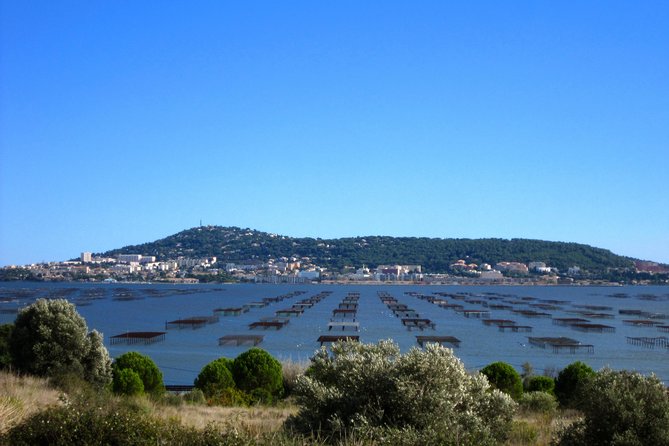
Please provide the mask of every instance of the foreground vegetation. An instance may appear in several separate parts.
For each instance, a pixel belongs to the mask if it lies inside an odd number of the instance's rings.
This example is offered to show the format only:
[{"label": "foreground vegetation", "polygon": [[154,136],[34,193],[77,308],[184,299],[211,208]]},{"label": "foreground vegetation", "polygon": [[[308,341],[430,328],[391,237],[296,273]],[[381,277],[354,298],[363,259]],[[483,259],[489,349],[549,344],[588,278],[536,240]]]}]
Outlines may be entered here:
[{"label": "foreground vegetation", "polygon": [[[298,406],[291,400],[272,406],[233,407],[211,406],[205,401],[192,401],[189,395],[168,395],[157,398],[147,395],[128,397],[105,392],[57,388],[53,382],[0,371],[0,423],[4,444],[33,444],[36,438],[48,438],[48,444],[138,444],[156,444],[283,445],[326,444],[325,440],[312,435],[303,436],[292,433],[284,427],[285,421],[299,412]],[[511,429],[511,438],[507,444],[547,444],[561,415],[546,415],[532,412],[517,416]],[[392,444],[371,438],[363,431],[328,439],[330,445],[363,445]]]},{"label": "foreground vegetation", "polygon": [[[288,432],[284,426],[286,420],[298,412],[298,406],[289,401],[273,406],[232,407],[212,406],[202,401],[193,403],[188,394],[179,396],[169,395],[157,398],[146,395],[130,397],[79,389],[66,389],[55,387],[52,381],[0,371],[0,444],[172,444],[195,445],[339,445],[371,446],[390,443],[372,439],[361,432],[333,439],[328,443],[313,436],[305,437]],[[507,440],[502,443],[510,446],[555,444],[565,428],[583,420],[583,414],[574,410],[557,408],[555,404],[549,405],[521,402],[511,424]],[[581,442],[565,444],[667,444],[666,440],[655,443],[631,442]],[[48,442],[32,441],[39,435]],[[91,431],[97,436],[91,440]]]},{"label": "foreground vegetation", "polygon": [[5,358],[0,373],[0,444],[15,445],[116,445],[447,445],[669,445],[669,392],[656,377],[606,369],[596,372],[579,361],[561,370],[556,379],[534,375],[529,364],[524,365],[522,375],[506,363],[496,362],[470,374],[451,350],[432,343],[403,354],[391,340],[376,344],[338,343],[317,352],[308,365],[282,364],[262,349],[252,348],[233,359],[221,357],[202,368],[192,391],[177,395],[166,393],[160,371],[150,357],[129,351],[111,363],[97,333],[89,331],[74,307],[61,300],[41,301],[21,312],[15,325],[0,329],[0,357]]}]

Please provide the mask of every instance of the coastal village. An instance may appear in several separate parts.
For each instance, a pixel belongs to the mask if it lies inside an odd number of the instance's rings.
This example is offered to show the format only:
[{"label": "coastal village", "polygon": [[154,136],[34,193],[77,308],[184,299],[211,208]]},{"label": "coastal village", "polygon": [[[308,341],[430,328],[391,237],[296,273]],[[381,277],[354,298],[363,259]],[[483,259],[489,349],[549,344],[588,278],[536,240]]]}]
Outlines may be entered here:
[{"label": "coastal village", "polygon": [[[155,256],[140,254],[121,254],[114,257],[98,257],[89,252],[83,252],[78,260],[38,263],[21,266],[11,265],[0,269],[5,279],[58,281],[202,283],[213,282],[274,283],[396,283],[474,285],[571,285],[607,285],[606,281],[591,278],[577,264],[563,271],[539,261],[525,263],[510,261],[499,262],[493,265],[485,263],[478,264],[459,259],[452,263],[447,273],[425,273],[421,265],[405,265],[391,264],[374,266],[348,266],[339,271],[331,271],[316,264],[308,257],[283,257],[264,261],[252,260],[234,263],[222,261],[214,257],[193,258],[183,257],[158,261]],[[657,269],[663,267],[653,262],[637,262],[637,271],[654,272],[665,272]]]}]

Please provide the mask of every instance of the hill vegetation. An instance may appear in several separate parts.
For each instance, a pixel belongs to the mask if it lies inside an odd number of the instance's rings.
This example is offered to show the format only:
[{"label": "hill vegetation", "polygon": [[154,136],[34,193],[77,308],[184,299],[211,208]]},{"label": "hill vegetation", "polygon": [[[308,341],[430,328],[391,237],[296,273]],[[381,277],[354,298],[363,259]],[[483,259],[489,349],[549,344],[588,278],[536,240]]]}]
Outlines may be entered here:
[{"label": "hill vegetation", "polygon": [[128,246],[100,254],[104,256],[133,253],[156,256],[160,260],[174,259],[180,256],[189,257],[201,257],[216,256],[220,262],[242,262],[250,260],[265,261],[270,258],[293,257],[309,257],[313,263],[339,272],[346,266],[366,266],[375,267],[381,264],[414,264],[423,266],[424,272],[433,273],[446,272],[450,264],[459,259],[464,259],[469,262],[494,264],[503,261],[529,262],[540,261],[564,271],[575,264],[593,273],[603,272],[611,268],[633,268],[633,259],[616,255],[608,250],[582,244],[524,239],[445,239],[439,238],[372,236],[332,239],[310,238],[296,238],[236,227],[205,226],[189,229],[156,241],[137,245]]}]

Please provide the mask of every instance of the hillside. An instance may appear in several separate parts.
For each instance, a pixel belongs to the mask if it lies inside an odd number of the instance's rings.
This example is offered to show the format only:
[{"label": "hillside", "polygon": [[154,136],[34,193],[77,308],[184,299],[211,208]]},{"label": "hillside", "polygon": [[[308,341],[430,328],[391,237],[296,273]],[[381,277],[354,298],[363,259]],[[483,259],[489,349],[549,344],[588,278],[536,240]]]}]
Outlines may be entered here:
[{"label": "hillside", "polygon": [[285,257],[309,257],[316,264],[336,270],[348,265],[353,266],[367,265],[371,267],[381,264],[418,264],[423,266],[425,272],[445,272],[450,264],[459,259],[465,259],[470,262],[495,264],[500,261],[516,261],[521,262],[540,261],[563,270],[571,266],[577,265],[592,272],[602,272],[609,268],[633,267],[633,259],[616,255],[607,250],[582,244],[523,239],[452,239],[374,236],[332,239],[308,238],[296,238],[234,227],[206,226],[189,229],[156,241],[138,245],[128,246],[100,254],[106,256],[132,253],[155,256],[160,260],[173,259],[180,256],[191,257],[216,256],[221,262],[236,262]]}]

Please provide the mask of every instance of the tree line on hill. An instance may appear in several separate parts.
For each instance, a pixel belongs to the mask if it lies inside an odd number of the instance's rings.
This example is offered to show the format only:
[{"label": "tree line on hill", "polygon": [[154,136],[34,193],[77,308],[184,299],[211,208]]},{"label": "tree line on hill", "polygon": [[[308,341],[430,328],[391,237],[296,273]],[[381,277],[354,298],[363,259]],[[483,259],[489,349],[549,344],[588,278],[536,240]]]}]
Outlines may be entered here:
[{"label": "tree line on hill", "polygon": [[447,273],[450,265],[458,259],[464,259],[468,262],[495,264],[502,261],[530,262],[539,261],[563,271],[574,265],[594,273],[603,273],[610,269],[634,268],[633,259],[617,255],[607,250],[583,244],[525,239],[444,239],[440,238],[375,236],[332,239],[286,237],[259,231],[234,227],[205,226],[189,229],[156,241],[137,245],[128,246],[101,254],[105,256],[133,253],[156,256],[159,260],[174,259],[180,256],[189,257],[201,257],[216,256],[220,262],[241,262],[251,260],[263,261],[269,258],[294,257],[309,257],[313,263],[340,272],[344,267],[366,265],[372,267],[384,264],[399,264],[422,265],[424,273]]}]

